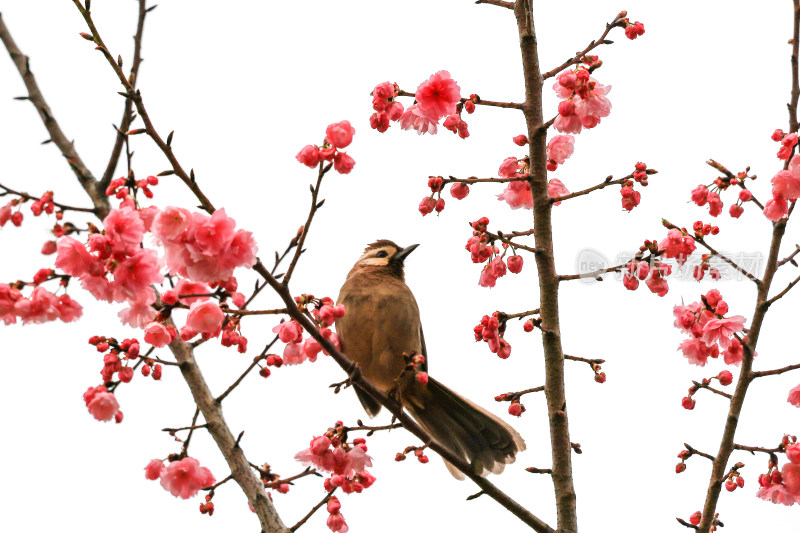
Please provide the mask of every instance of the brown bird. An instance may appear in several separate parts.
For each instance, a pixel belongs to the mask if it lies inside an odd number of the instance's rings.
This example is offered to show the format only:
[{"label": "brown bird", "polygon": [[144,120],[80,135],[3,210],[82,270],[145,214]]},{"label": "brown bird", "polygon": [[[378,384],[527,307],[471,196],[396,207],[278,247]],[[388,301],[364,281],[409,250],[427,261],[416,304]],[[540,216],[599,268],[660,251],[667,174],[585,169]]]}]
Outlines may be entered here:
[{"label": "brown bird", "polygon": [[[422,354],[426,358],[421,370],[427,372],[427,355],[417,302],[404,280],[404,260],[418,245],[403,248],[388,240],[378,240],[368,246],[350,271],[339,295],[338,302],[345,305],[346,315],[336,322],[336,328],[345,354],[358,365],[363,376],[384,394],[395,395],[409,412],[436,440],[469,463],[479,476],[502,472],[506,464],[514,462],[516,453],[525,449],[525,443],[518,433],[499,418],[452,391],[431,377],[425,386],[416,380],[412,372],[403,373],[407,365],[404,355]],[[356,385],[356,394],[368,414],[373,418],[381,409],[381,405]],[[447,462],[447,467],[455,477],[462,479],[464,475]]]}]

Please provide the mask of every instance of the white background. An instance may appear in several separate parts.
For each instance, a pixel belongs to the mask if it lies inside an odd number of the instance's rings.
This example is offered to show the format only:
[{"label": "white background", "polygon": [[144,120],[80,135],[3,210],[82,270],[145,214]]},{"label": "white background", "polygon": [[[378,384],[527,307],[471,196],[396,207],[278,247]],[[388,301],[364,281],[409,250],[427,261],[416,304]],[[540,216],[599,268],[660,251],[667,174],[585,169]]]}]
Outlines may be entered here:
[{"label": "white background", "polygon": [[[322,186],[326,203],[315,221],[292,290],[334,296],[364,245],[380,237],[422,246],[407,261],[407,279],[420,304],[433,376],[509,420],[493,395],[543,384],[541,340],[512,323],[506,336],[514,350],[505,362],[472,340],[471,329],[484,313],[538,308],[535,270],[530,256],[521,275],[503,277],[492,290],[476,286],[480,269],[462,248],[470,234],[467,222],[488,215],[493,230],[529,229],[531,212],[511,210],[494,198],[501,186],[476,187],[461,203],[449,198],[443,215],[422,217],[416,210],[429,174],[492,177],[505,157],[524,154],[510,139],[525,130],[521,112],[480,107],[467,118],[472,136],[464,141],[445,130],[431,138],[393,127],[383,136],[369,128],[370,90],[387,79],[410,91],[436,70],[448,69],[467,95],[474,92],[489,100],[522,101],[523,91],[516,25],[511,11],[466,1],[348,2],[272,2],[163,0],[146,22],[140,86],[152,118],[163,136],[175,129],[174,149],[185,167],[193,167],[206,194],[256,236],[263,260],[284,247],[306,216],[313,172],[293,160],[302,145],[321,142],[327,124],[348,118],[358,131],[349,152],[358,163],[350,175],[331,174]],[[769,197],[769,179],[780,167],[770,132],[787,126],[791,9],[789,0],[733,8],[730,2],[582,1],[536,5],[535,13],[543,68],[550,69],[593,40],[623,7],[648,31],[634,43],[615,30],[616,45],[598,50],[605,64],[594,77],[611,86],[612,113],[599,127],[578,136],[575,155],[554,174],[572,191],[629,173],[639,159],[659,170],[633,213],[622,212],[616,187],[573,200],[553,210],[559,272],[573,273],[578,252],[589,246],[610,257],[666,235],[660,217],[688,226],[708,212],[687,202],[691,189],[718,176],[704,161],[712,156],[736,172],[749,165],[761,178],[753,187],[763,202]],[[196,511],[201,500],[178,501],[142,474],[146,462],[180,449],[160,428],[187,425],[195,409],[180,374],[167,367],[162,383],[138,377],[117,392],[126,420],[120,425],[97,423],[87,412],[80,395],[98,382],[102,359],[86,341],[90,335],[138,336],[118,323],[115,307],[96,303],[76,285],[69,293],[86,306],[80,323],[4,327],[0,332],[0,400],[4,406],[0,490],[5,530],[12,531],[189,528],[196,531],[258,531],[258,523],[235,484],[218,489],[212,519]],[[675,351],[682,336],[672,326],[672,306],[695,301],[714,284],[675,281],[663,299],[643,288],[631,293],[611,279],[599,284],[565,283],[560,294],[565,353],[606,359],[607,384],[597,385],[585,364],[567,364],[571,436],[585,451],[573,461],[582,531],[681,531],[673,519],[701,509],[711,463],[694,457],[683,475],[673,473],[683,441],[714,454],[727,411],[725,399],[700,392],[694,412],[679,407],[691,380],[716,375],[724,366],[719,360],[700,370]],[[122,108],[117,79],[100,54],[77,34],[87,29],[71,1],[0,1],[3,17],[30,64],[57,119],[95,175],[102,174]],[[368,439],[377,483],[360,495],[342,496],[342,511],[353,532],[422,530],[521,531],[526,527],[488,498],[463,501],[476,487],[450,478],[440,461],[394,463],[393,454],[417,440],[397,430]],[[288,477],[302,469],[291,457],[338,419],[350,424],[365,416],[350,390],[335,397],[326,386],[344,376],[333,362],[324,358],[313,364],[279,369],[266,381],[254,374],[223,404],[232,432],[246,431],[242,444],[249,458]],[[30,103],[11,100],[26,91],[10,60],[0,58],[0,182],[33,193],[53,188],[59,202],[90,205],[54,145],[38,145],[48,137]],[[527,412],[515,424],[529,448],[495,483],[550,524],[556,521],[550,479],[523,472],[525,466],[551,466],[543,396],[524,397]],[[791,374],[757,381],[750,390],[736,441],[774,447],[784,433],[798,432],[798,411],[784,400],[800,377]],[[756,500],[757,475],[766,470],[766,458],[742,455],[746,488],[722,495],[718,509],[728,532],[762,531],[796,523],[798,510]],[[3,227],[0,281],[27,279],[54,259],[38,255],[51,221],[31,217],[27,207],[24,228]],[[795,294],[774,306],[763,328],[757,370],[797,363]],[[726,216],[732,197],[726,194],[717,249],[766,255],[771,226],[753,205],[736,221]],[[122,53],[129,68],[137,2],[93,1],[96,23],[113,54]],[[214,391],[222,392],[251,359],[211,342],[197,357]],[[324,495],[320,479],[308,478],[274,500],[283,519],[290,526]],[[755,292],[751,282],[718,283],[732,313],[751,317]],[[133,140],[135,169],[140,177],[169,168],[161,155],[143,135]],[[208,435],[198,433],[190,451],[221,480],[229,472]],[[156,189],[156,205],[195,205],[178,180],[166,178]],[[252,355],[259,352],[277,319],[246,320]],[[324,532],[324,510],[303,529]],[[780,288],[797,274],[787,265],[775,285]],[[557,100],[548,88],[545,115],[554,116]],[[797,234],[789,227],[784,251],[793,249]],[[242,287],[252,286],[254,276],[240,273]],[[269,309],[275,302],[264,296],[256,307]]]}]

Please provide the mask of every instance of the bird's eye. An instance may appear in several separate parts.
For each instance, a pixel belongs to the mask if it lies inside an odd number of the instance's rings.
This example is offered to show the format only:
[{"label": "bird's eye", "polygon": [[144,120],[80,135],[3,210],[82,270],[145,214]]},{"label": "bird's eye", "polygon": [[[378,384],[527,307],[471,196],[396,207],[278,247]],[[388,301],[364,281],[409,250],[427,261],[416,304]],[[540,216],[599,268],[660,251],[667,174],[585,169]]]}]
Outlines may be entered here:
[{"label": "bird's eye", "polygon": [[388,253],[385,251],[379,251],[376,255],[375,257],[380,258],[384,258],[388,256]]}]

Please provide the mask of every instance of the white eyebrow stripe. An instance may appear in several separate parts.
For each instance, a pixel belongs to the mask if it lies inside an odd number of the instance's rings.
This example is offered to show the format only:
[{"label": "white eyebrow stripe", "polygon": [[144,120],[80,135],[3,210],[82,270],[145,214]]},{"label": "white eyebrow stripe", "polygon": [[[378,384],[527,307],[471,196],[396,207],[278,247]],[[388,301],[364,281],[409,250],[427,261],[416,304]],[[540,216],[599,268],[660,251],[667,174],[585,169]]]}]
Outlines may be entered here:
[{"label": "white eyebrow stripe", "polygon": [[[369,258],[373,258],[381,251],[385,251],[388,255],[392,255],[392,247],[388,246],[383,247],[369,250],[362,255],[359,259],[359,263]],[[382,259],[384,258],[379,258]]]}]

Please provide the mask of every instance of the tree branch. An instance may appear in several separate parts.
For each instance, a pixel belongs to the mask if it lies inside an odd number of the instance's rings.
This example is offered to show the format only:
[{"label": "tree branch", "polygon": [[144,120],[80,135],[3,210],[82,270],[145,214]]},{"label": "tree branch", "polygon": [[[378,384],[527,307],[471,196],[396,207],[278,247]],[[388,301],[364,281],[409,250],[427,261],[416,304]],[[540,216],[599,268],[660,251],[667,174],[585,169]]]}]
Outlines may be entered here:
[{"label": "tree branch", "polygon": [[[127,138],[126,132],[130,129],[131,124],[135,118],[133,114],[133,103],[130,98],[126,98],[122,117],[120,121],[120,126],[116,128],[117,132],[115,143],[105,170],[98,186],[102,190],[106,189],[111,181],[116,170],[119,159],[122,152],[122,148]],[[141,55],[142,39],[146,14],[157,6],[146,8],[146,0],[137,0],[139,5],[137,24],[137,28],[134,38],[134,49],[131,69],[128,78],[132,86],[135,87],[138,76],[139,68],[142,60]]]},{"label": "tree branch", "polygon": [[50,140],[58,147],[83,187],[92,199],[95,206],[95,212],[102,221],[109,210],[109,205],[102,189],[98,191],[97,182],[76,151],[73,144],[64,134],[44,98],[29,65],[29,58],[22,53],[13,40],[1,16],[0,17],[0,37],[12,60],[20,74],[28,91],[27,99],[33,104],[39,114],[44,125],[50,136]]}]

